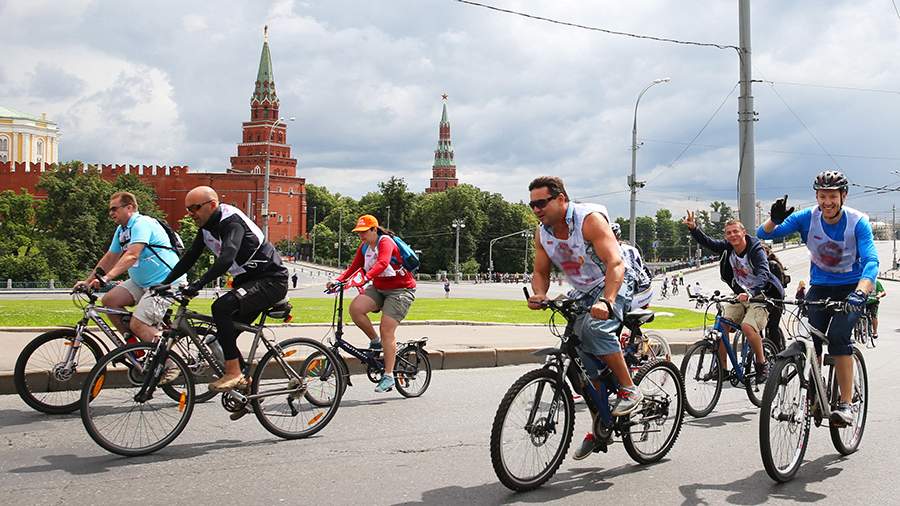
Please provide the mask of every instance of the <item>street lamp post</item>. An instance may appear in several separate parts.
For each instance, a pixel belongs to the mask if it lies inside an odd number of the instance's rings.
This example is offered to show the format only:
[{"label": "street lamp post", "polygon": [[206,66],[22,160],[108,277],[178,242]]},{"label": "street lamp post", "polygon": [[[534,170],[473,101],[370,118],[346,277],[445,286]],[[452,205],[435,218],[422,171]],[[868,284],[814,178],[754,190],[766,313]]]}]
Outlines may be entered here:
[{"label": "street lamp post", "polygon": [[670,78],[666,77],[653,80],[650,84],[645,87],[638,96],[635,104],[634,113],[632,137],[632,160],[631,175],[628,179],[628,185],[631,191],[630,206],[630,220],[629,239],[632,245],[636,245],[636,203],[637,189],[644,186],[646,182],[640,182],[636,180],[636,154],[638,149],[637,138],[637,113],[640,100],[644,93],[652,87],[657,84],[669,82]]},{"label": "street lamp post", "polygon": [[[279,125],[285,125],[285,118],[281,117],[273,122],[270,127],[270,131],[266,148],[266,155],[264,181],[264,190],[262,215],[263,217],[263,232],[265,239],[269,240],[269,215],[270,171],[271,146],[275,129]],[[290,117],[289,120],[294,121],[296,117]]]},{"label": "street lamp post", "polygon": [[339,268],[341,264],[340,260],[341,258],[342,234],[342,206],[339,210],[338,236],[337,264]]},{"label": "street lamp post", "polygon": [[312,231],[312,262],[315,263],[315,252],[316,238],[315,229],[317,218],[317,213],[316,215],[317,210],[316,206],[312,206],[314,215],[312,226],[313,226]]},{"label": "street lamp post", "polygon": [[489,264],[488,269],[491,280],[493,279],[492,276],[494,269],[492,259],[492,248],[495,243],[500,240],[509,237],[516,235],[522,234],[530,230],[529,229],[525,229],[501,236],[490,240],[489,247]]},{"label": "street lamp post", "polygon": [[459,238],[460,230],[465,227],[465,223],[463,219],[453,219],[451,226],[456,230],[455,253],[455,282],[458,283],[460,275],[459,258]]},{"label": "street lamp post", "polygon": [[389,231],[390,229],[390,205],[386,206],[387,210],[387,214],[386,227]]},{"label": "street lamp post", "polygon": [[532,230],[527,230],[522,234],[525,239],[525,255],[523,265],[523,274],[527,274],[528,270],[528,260],[529,244],[531,240],[532,240],[534,236]]}]

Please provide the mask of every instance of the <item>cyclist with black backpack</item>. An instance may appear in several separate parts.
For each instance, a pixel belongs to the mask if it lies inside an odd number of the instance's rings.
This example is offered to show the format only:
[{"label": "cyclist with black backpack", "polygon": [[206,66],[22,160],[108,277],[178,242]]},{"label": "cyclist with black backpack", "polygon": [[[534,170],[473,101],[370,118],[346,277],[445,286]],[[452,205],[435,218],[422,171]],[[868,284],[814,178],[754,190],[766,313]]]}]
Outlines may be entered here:
[{"label": "cyclist with black backpack", "polygon": [[[149,287],[159,284],[167,277],[178,260],[178,254],[164,226],[155,218],[140,214],[135,196],[128,192],[117,192],[111,196],[108,211],[110,217],[117,225],[110,247],[87,278],[75,284],[75,288],[86,286],[96,288],[106,285],[127,271],[129,279],[108,291],[101,299],[104,305],[109,308],[122,309],[127,306],[136,306],[130,324],[130,328],[126,329],[120,317],[109,315],[110,320],[123,333],[130,332],[144,341],[153,341],[159,332],[159,327],[171,303],[166,299],[148,294]],[[129,337],[128,342],[136,342],[135,337]]]},{"label": "cyclist with black backpack", "polygon": [[[371,215],[364,215],[359,217],[353,232],[357,233],[361,242],[349,267],[336,280],[342,282],[350,278],[362,269],[362,282],[373,282],[354,299],[348,310],[356,326],[370,338],[370,349],[383,349],[385,371],[393,371],[396,352],[396,329],[407,314],[415,298],[416,283],[411,271],[409,253],[404,258],[403,251],[410,249],[391,232],[379,226],[377,219]],[[374,391],[380,393],[390,391],[394,386],[393,374],[384,374]],[[376,332],[367,313],[382,311],[379,332]],[[326,285],[330,290],[334,284],[330,282]]]}]

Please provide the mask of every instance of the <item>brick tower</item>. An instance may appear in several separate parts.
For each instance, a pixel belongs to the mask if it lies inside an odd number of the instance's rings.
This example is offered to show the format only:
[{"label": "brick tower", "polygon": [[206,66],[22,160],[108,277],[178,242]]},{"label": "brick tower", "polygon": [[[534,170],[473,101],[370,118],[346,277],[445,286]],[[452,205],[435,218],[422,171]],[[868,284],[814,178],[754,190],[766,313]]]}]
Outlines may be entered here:
[{"label": "brick tower", "polygon": [[250,121],[242,123],[243,131],[242,142],[238,146],[238,156],[231,157],[231,172],[263,174],[265,170],[266,158],[268,153],[271,175],[296,177],[297,160],[291,157],[291,147],[286,142],[286,126],[284,122],[279,122],[279,100],[276,93],[266,26],[264,30],[264,40],[255,87],[250,104],[251,114]]},{"label": "brick tower", "polygon": [[426,193],[432,193],[441,192],[458,185],[458,180],[456,176],[456,167],[454,161],[454,154],[451,142],[450,129],[450,125],[447,112],[447,94],[442,94],[443,106],[442,115],[439,127],[439,138],[437,148],[434,153],[433,176],[430,181],[430,186],[425,189]]}]

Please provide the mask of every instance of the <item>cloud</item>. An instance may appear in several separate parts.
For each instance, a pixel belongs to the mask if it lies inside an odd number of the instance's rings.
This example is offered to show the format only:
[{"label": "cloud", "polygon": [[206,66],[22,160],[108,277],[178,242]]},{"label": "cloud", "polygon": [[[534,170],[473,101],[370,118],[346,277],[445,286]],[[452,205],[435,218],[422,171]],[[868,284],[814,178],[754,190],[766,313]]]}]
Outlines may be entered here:
[{"label": "cloud", "polygon": [[[27,111],[47,111],[63,128],[62,154],[97,161],[188,163],[197,170],[225,170],[249,115],[249,104],[262,42],[262,26],[267,24],[282,115],[296,117],[287,134],[306,181],[358,196],[375,189],[377,182],[393,175],[404,177],[414,191],[427,187],[441,110],[440,94],[446,91],[459,178],[516,201],[525,198],[527,181],[539,174],[560,174],[576,195],[595,195],[616,214],[627,214],[626,178],[631,168],[631,129],[636,96],[653,78],[671,76],[671,83],[654,87],[640,100],[638,179],[649,181],[637,207],[640,214],[652,214],[659,205],[680,209],[715,199],[734,199],[738,165],[737,90],[713,118],[713,113],[739,78],[735,51],[667,44],[570,28],[451,2],[414,0],[244,3],[237,0],[189,4],[166,0],[149,9],[134,0],[117,2],[7,2],[0,13],[8,22],[0,39],[9,57],[0,80],[2,104]],[[900,164],[895,132],[900,130],[900,105],[895,94],[801,86],[794,83],[898,90],[900,71],[893,62],[900,35],[891,6],[879,0],[819,2],[765,0],[752,4],[753,76],[777,84],[755,83],[753,95],[759,120],[755,125],[758,198],[765,202],[785,193],[807,194],[810,178],[820,169],[837,165],[862,184],[886,184]],[[613,2],[490,0],[494,5],[581,24],[703,42],[737,44],[737,8],[735,3]],[[888,206],[886,196],[857,203],[875,210]],[[709,120],[709,125],[677,162],[676,157]],[[139,11],[142,23],[130,22]]]}]

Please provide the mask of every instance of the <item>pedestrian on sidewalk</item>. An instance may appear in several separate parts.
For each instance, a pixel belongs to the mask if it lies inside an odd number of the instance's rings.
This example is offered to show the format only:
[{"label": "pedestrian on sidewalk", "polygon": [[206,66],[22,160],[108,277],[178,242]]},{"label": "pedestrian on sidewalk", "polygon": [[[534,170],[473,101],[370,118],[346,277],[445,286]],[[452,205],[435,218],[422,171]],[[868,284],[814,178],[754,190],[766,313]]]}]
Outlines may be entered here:
[{"label": "pedestrian on sidewalk", "polygon": [[295,268],[291,277],[291,279],[293,288],[296,288],[297,286],[298,280],[298,276]]},{"label": "pedestrian on sidewalk", "polygon": [[445,293],[445,298],[449,298],[451,289],[450,281],[447,277],[443,277],[443,286]]}]

